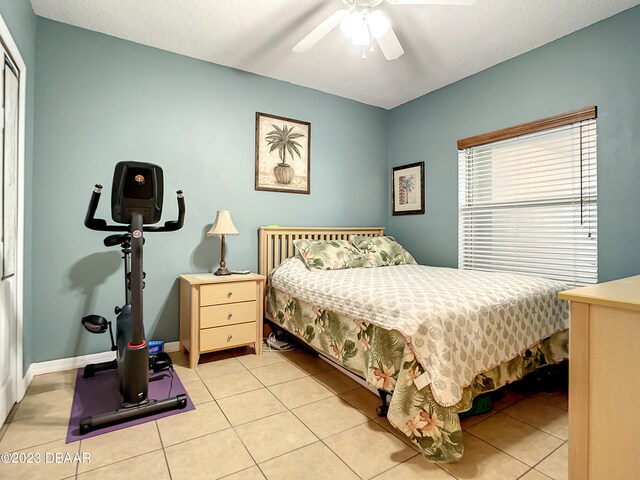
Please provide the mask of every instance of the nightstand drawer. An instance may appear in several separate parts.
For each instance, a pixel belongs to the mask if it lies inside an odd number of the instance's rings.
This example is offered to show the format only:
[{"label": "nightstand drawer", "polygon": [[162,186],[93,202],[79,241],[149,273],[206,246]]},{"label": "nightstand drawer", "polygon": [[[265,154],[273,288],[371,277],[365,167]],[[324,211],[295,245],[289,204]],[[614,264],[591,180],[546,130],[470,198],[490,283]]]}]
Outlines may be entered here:
[{"label": "nightstand drawer", "polygon": [[215,284],[201,285],[200,290],[200,305],[202,306],[241,302],[256,300],[256,282],[252,281],[244,282],[231,282],[223,284]]},{"label": "nightstand drawer", "polygon": [[234,303],[219,305],[200,307],[200,328],[205,328],[216,327],[256,321],[256,301]]},{"label": "nightstand drawer", "polygon": [[204,329],[200,331],[200,350],[204,351],[228,348],[238,345],[242,345],[255,342],[257,329],[255,322]]}]

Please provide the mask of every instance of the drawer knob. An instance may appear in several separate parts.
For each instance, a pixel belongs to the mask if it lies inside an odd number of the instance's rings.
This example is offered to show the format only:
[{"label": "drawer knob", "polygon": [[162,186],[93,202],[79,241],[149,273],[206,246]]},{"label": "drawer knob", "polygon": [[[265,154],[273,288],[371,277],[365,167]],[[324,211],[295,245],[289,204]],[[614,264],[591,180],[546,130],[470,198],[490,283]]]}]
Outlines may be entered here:
[{"label": "drawer knob", "polygon": [[227,318],[228,320],[232,318],[233,314],[230,312],[229,314],[228,312]]},{"label": "drawer knob", "polygon": [[227,340],[227,342],[230,342],[232,338],[232,335],[228,335]]},{"label": "drawer knob", "polygon": [[232,296],[233,292],[231,291],[230,290],[227,294],[227,298],[230,298]]}]

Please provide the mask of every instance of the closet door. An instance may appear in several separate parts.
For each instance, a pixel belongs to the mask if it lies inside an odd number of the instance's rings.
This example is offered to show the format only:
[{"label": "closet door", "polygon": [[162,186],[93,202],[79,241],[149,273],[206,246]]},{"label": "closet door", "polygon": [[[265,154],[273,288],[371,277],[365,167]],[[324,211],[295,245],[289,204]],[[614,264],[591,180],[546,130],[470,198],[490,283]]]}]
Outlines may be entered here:
[{"label": "closet door", "polygon": [[2,215],[0,243],[1,270],[0,283],[0,423],[3,422],[17,399],[17,369],[16,365],[17,355],[17,282],[23,279],[17,279],[17,241],[18,198],[17,183],[18,161],[18,112],[19,90],[18,72],[3,48],[0,47],[2,62],[0,76],[0,96],[2,100],[0,111],[0,122],[1,126],[0,147],[3,159],[0,171],[0,183],[2,187],[0,198],[0,211]]}]

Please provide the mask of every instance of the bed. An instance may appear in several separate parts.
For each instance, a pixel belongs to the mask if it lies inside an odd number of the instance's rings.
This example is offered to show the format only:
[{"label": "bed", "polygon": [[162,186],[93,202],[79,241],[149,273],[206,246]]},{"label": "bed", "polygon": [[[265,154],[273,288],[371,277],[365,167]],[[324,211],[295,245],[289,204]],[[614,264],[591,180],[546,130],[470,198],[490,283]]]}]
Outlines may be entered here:
[{"label": "bed", "polygon": [[567,288],[566,284],[540,278],[509,274],[471,271],[408,264],[384,267],[310,271],[299,257],[293,242],[298,239],[347,240],[352,236],[379,237],[384,235],[383,228],[351,228],[261,227],[259,233],[259,272],[268,276],[266,311],[267,318],[337,364],[362,378],[388,399],[387,418],[391,424],[419,446],[424,457],[430,461],[447,463],[459,460],[464,451],[459,415],[471,408],[474,398],[517,380],[538,368],[563,361],[568,355],[568,304],[557,299],[557,292]]}]

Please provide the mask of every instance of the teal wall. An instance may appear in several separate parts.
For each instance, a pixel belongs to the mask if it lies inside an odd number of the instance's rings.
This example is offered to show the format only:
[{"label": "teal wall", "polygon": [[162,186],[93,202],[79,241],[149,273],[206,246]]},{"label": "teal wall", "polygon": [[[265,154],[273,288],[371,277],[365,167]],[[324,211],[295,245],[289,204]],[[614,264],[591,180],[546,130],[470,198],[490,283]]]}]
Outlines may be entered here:
[{"label": "teal wall", "polygon": [[[175,217],[174,190],[185,189],[188,222],[181,232],[148,236],[145,254],[147,285],[145,292],[146,326],[150,337],[178,339],[178,298],[176,274],[210,271],[219,259],[219,241],[204,236],[219,209],[230,209],[241,235],[227,239],[229,266],[256,269],[257,227],[263,224],[333,225],[383,225],[413,252],[422,263],[453,266],[457,265],[457,139],[594,104],[599,107],[599,260],[601,281],[640,272],[638,205],[640,201],[640,152],[633,142],[640,140],[640,28],[640,7],[635,8],[387,112],[327,94],[181,56],[39,18],[38,23],[27,2],[0,0],[0,12],[9,26],[30,69],[27,128],[27,229],[25,289],[25,363],[105,351],[105,338],[88,335],[79,329],[79,319],[88,312],[109,315],[122,298],[120,254],[102,247],[102,234],[84,229],[82,222],[93,183],[110,185],[114,163],[125,158],[155,162],[165,169],[165,219]],[[254,191],[254,115],[257,110],[312,122],[311,196]],[[389,167],[418,161],[426,163],[426,215],[396,217],[390,216]],[[109,219],[107,193],[98,214]]]},{"label": "teal wall", "polygon": [[640,273],[640,186],[640,7],[636,7],[396,108],[388,112],[389,167],[424,160],[426,181],[426,214],[417,216],[394,217],[388,214],[387,227],[423,264],[457,266],[457,157],[456,140],[591,105],[598,105],[598,136],[599,280],[604,281]]},{"label": "teal wall", "polygon": [[23,345],[23,368],[25,372],[31,364],[32,358],[31,340],[32,334],[31,322],[32,316],[32,261],[30,253],[32,249],[32,217],[33,207],[31,194],[33,181],[34,110],[35,61],[36,25],[37,18],[28,1],[0,0],[0,12],[22,56],[27,68],[27,82],[25,128],[25,235],[24,280]]},{"label": "teal wall", "polygon": [[[145,294],[145,320],[148,336],[174,341],[178,339],[178,292],[176,276],[182,273],[210,271],[219,262],[220,240],[205,237],[218,209],[229,209],[241,235],[227,238],[227,263],[230,268],[257,269],[257,227],[264,224],[297,225],[380,225],[386,220],[386,195],[387,173],[386,111],[324,93],[178,55],[55,22],[38,18],[36,53],[38,73],[36,84],[37,111],[33,200],[33,332],[33,362],[105,351],[107,338],[82,331],[79,318],[90,312],[112,317],[113,307],[124,300],[119,248],[106,249],[101,243],[105,234],[87,230],[82,223],[94,183],[110,186],[115,162],[127,159],[153,162],[163,166],[165,178],[165,220],[176,217],[175,190],[184,189],[188,215],[184,229],[179,232],[147,235],[144,261],[147,274]],[[255,111],[311,121],[311,195],[254,191]],[[97,214],[110,220],[108,189]]]}]

